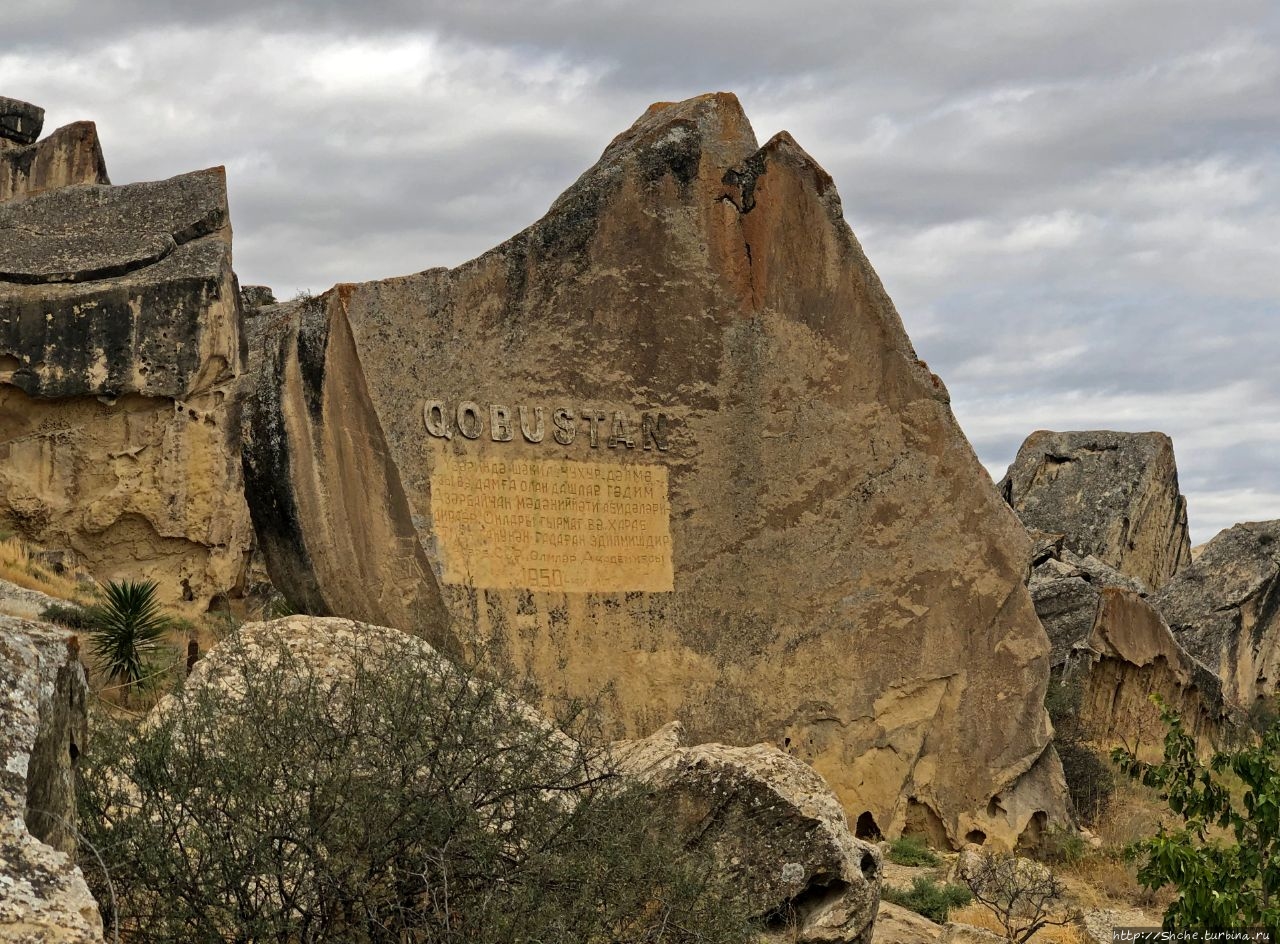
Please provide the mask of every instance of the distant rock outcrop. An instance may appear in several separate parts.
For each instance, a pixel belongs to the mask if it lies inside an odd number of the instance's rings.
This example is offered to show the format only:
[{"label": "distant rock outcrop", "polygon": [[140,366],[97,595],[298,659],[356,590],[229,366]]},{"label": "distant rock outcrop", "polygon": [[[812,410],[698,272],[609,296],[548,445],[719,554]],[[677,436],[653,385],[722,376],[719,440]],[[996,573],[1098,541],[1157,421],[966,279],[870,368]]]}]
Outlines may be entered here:
[{"label": "distant rock outcrop", "polygon": [[875,847],[854,838],[838,799],[811,767],[767,744],[738,748],[716,743],[685,747],[683,727],[675,721],[645,740],[615,744],[620,771],[655,788],[655,816],[693,847],[711,850],[755,921],[767,928],[776,927],[779,939],[800,944],[869,942],[879,900],[882,874],[880,856]]},{"label": "distant rock outcrop", "polygon": [[231,261],[231,237],[223,170],[215,168],[148,184],[64,186],[0,203],[0,520],[42,546],[72,549],[98,579],[147,576],[158,580],[165,602],[202,611],[214,596],[232,590],[240,579],[251,531],[241,480],[239,413],[234,386],[242,361],[239,298]]},{"label": "distant rock outcrop", "polygon": [[0,615],[0,940],[32,944],[91,944],[103,941],[102,918],[74,858],[76,847],[73,763],[87,743],[87,681],[69,633],[51,626]]},{"label": "distant rock outcrop", "polygon": [[1038,534],[1044,549],[1034,563],[1029,586],[1036,609],[1052,645],[1052,685],[1077,684],[1079,703],[1073,707],[1082,732],[1090,741],[1105,746],[1158,743],[1163,732],[1158,711],[1149,698],[1156,693],[1181,714],[1188,730],[1207,748],[1216,744],[1232,713],[1216,675],[1184,649],[1147,598],[1145,586],[1092,556],[1082,558]]},{"label": "distant rock outcrop", "polygon": [[1026,439],[1000,485],[1001,492],[1028,528],[1064,535],[1065,547],[1081,557],[1093,556],[1124,574],[1139,580],[1149,589],[1158,589],[1191,560],[1185,499],[1180,493],[1172,443],[1163,433],[1129,433],[1106,431],[1057,432],[1037,431]]},{"label": "distant rock outcrop", "polygon": [[846,223],[832,179],[784,131],[760,147],[734,96],[721,94],[653,106],[528,230],[463,266],[335,289],[316,298],[264,309],[260,347],[254,351],[246,467],[251,508],[274,581],[290,596],[324,612],[356,617],[434,607],[437,580],[457,632],[539,678],[549,698],[606,695],[603,708],[617,736],[637,736],[679,717],[695,741],[772,742],[815,766],[867,831],[917,831],[954,845],[976,836],[1011,847],[1024,830],[1065,815],[1065,791],[1042,705],[1049,649],[1023,583],[1028,539],[994,490],[950,411],[946,388],[916,357],[893,305]]},{"label": "distant rock outcrop", "polygon": [[37,141],[43,122],[43,110],[18,100],[0,97],[0,202],[17,197],[77,184],[109,184],[109,180],[95,126],[90,122],[78,122],[58,129],[43,140]]},{"label": "distant rock outcrop", "polygon": [[1154,596],[1152,601],[1163,615],[1181,644],[1196,657],[1218,673],[1229,698],[1247,711],[1280,691],[1280,520],[1239,524],[1216,535],[1186,569]]}]

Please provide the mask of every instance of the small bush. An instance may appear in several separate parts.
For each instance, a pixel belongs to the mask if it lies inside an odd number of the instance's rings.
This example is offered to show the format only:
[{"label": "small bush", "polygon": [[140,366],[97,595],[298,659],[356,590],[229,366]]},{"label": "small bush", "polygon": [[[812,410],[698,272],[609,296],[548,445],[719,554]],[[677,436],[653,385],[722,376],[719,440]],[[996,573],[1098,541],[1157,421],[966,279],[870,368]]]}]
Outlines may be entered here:
[{"label": "small bush", "polygon": [[158,586],[155,581],[126,581],[110,581],[103,593],[103,599],[89,608],[91,623],[89,633],[95,654],[100,658],[109,678],[123,682],[126,694],[147,675],[147,659],[155,652],[171,625],[171,620],[162,611],[156,596]]},{"label": "small bush", "polygon": [[1054,826],[1043,834],[1039,846],[1040,858],[1044,861],[1056,864],[1073,865],[1080,863],[1088,853],[1089,845],[1076,830],[1068,827]]},{"label": "small bush", "polygon": [[981,856],[977,863],[964,871],[963,878],[974,900],[988,909],[1003,928],[1008,941],[1024,944],[1042,928],[1068,925],[1073,918],[1056,915],[1054,911],[1065,895],[1065,885],[1052,871],[1042,865],[1009,853],[988,853]]},{"label": "small bush", "polygon": [[919,867],[932,867],[940,864],[940,858],[920,839],[913,836],[902,836],[890,842],[888,853],[889,860],[899,865]]},{"label": "small bush", "polygon": [[915,878],[910,889],[886,885],[882,890],[883,899],[911,910],[938,924],[946,923],[950,910],[968,905],[972,899],[970,891],[963,886],[951,884],[941,884],[927,877],[921,876]]},{"label": "small bush", "polygon": [[[223,643],[225,674],[190,688],[139,727],[95,731],[95,748],[81,759],[80,828],[103,857],[114,886],[122,937],[143,944],[265,944],[283,941],[340,941],[346,944],[497,944],[503,942],[742,944],[752,939],[729,880],[719,875],[709,854],[690,850],[655,818],[646,789],[623,786],[577,724],[574,739],[559,738],[491,683],[463,671],[443,671],[405,641],[342,649],[342,672],[297,657],[282,642],[277,653],[241,647],[236,636]],[[107,902],[105,882],[92,854],[81,863],[100,901]]]},{"label": "small bush", "polygon": [[92,612],[86,607],[71,603],[51,603],[42,610],[40,616],[42,620],[60,625],[70,629],[84,631],[91,629],[94,625]]}]

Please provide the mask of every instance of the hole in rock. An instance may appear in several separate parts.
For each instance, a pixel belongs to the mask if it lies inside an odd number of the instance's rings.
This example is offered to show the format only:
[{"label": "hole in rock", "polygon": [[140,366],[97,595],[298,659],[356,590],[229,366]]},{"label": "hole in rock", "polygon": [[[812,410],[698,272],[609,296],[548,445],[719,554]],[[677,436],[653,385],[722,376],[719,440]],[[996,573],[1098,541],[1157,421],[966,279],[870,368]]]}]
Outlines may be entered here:
[{"label": "hole in rock", "polygon": [[863,854],[859,863],[860,870],[863,876],[869,881],[875,880],[877,872],[877,865],[875,856],[869,851]]},{"label": "hole in rock", "polygon": [[983,845],[987,838],[986,833],[979,829],[974,829],[966,833],[966,842],[978,845]]},{"label": "hole in rock", "polygon": [[929,845],[935,848],[944,849],[950,848],[950,842],[943,821],[932,807],[912,796],[907,802],[906,819],[903,830],[904,835],[923,839]]},{"label": "hole in rock", "polygon": [[839,878],[819,873],[812,877],[803,890],[766,916],[765,921],[766,928],[773,930],[796,927],[802,927],[808,923],[810,919],[841,899],[848,891],[850,887],[848,883]]},{"label": "hole in rock", "polygon": [[883,837],[878,825],[870,811],[865,811],[858,816],[855,826],[855,834],[856,838],[873,841],[880,841]]},{"label": "hole in rock", "polygon": [[1018,839],[1014,851],[1021,855],[1025,855],[1034,852],[1040,848],[1047,823],[1047,813],[1043,811],[1036,811],[1032,816]]}]

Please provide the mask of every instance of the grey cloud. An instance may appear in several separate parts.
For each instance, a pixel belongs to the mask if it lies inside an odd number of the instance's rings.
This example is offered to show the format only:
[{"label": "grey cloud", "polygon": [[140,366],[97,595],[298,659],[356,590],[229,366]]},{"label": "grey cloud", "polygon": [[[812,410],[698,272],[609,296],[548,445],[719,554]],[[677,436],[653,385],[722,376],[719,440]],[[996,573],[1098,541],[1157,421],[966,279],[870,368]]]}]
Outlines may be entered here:
[{"label": "grey cloud", "polygon": [[462,262],[529,225],[649,102],[723,88],[738,91],[762,139],[785,127],[835,176],[850,221],[898,305],[920,353],[948,383],[959,419],[987,466],[1002,471],[1026,433],[1038,427],[1160,428],[1174,435],[1198,539],[1239,517],[1280,516],[1280,383],[1275,374],[1280,303],[1280,10],[1272,0],[1080,0],[1026,4],[823,0],[786,9],[766,2],[632,4],[609,0],[521,3],[145,2],[55,3],[6,10],[6,45],[0,53],[0,93],[30,98],[47,108],[49,126],[82,118],[97,119],[115,180],[150,179],[218,163],[227,164],[241,279],[272,284],[281,294]]}]

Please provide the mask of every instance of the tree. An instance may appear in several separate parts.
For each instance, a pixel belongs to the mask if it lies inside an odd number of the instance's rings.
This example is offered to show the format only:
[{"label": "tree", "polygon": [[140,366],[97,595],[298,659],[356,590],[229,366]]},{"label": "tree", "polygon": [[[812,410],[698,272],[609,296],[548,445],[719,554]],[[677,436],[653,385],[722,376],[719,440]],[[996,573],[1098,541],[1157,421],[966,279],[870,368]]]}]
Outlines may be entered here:
[{"label": "tree", "polygon": [[1200,760],[1194,739],[1185,731],[1178,716],[1159,702],[1167,729],[1161,763],[1146,764],[1124,749],[1113,751],[1113,757],[1127,775],[1158,791],[1182,825],[1174,829],[1162,824],[1156,836],[1135,843],[1130,852],[1141,861],[1138,879],[1150,889],[1171,885],[1178,891],[1163,920],[1165,929],[1262,927],[1271,931],[1273,939],[1280,934],[1280,724],[1273,724],[1255,744],[1215,753],[1206,764]]},{"label": "tree", "polygon": [[1064,925],[1072,921],[1072,917],[1055,917],[1051,911],[1064,895],[1065,887],[1051,870],[1039,863],[1008,853],[986,853],[961,869],[961,875],[976,901],[992,912],[1000,923],[1008,940],[1022,944],[1044,927]]},{"label": "tree", "polygon": [[[206,666],[178,697],[166,699],[142,726],[105,731],[82,759],[81,826],[114,879],[121,929],[138,942],[430,942],[740,942],[749,934],[710,861],[686,850],[652,821],[647,791],[622,784],[586,738],[568,738],[493,684],[445,663],[428,661],[409,641],[356,651],[341,671],[303,661],[282,644],[277,654],[237,649],[234,636],[218,658],[229,669],[215,680]],[[101,870],[88,858],[82,864],[91,883],[103,884]]]}]

